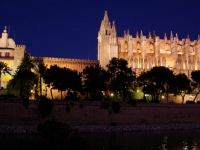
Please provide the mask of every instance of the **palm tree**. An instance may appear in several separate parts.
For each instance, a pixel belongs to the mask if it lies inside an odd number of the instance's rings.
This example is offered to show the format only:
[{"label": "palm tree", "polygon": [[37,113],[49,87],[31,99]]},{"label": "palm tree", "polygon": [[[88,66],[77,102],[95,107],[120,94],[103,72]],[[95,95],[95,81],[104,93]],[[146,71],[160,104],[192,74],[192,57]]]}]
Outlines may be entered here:
[{"label": "palm tree", "polygon": [[38,63],[34,63],[34,72],[38,75],[39,81],[39,89],[40,93],[39,91],[39,96],[42,96],[42,83],[45,72],[47,70],[47,66],[43,64],[45,63],[42,61]]},{"label": "palm tree", "polygon": [[8,86],[8,91],[9,91],[15,95],[20,97],[21,98],[29,98],[31,92],[30,92],[36,82],[36,75],[31,71],[33,68],[34,67],[32,59],[30,55],[26,53],[23,58],[21,63],[18,67],[14,75],[13,74],[13,79],[9,81]]}]

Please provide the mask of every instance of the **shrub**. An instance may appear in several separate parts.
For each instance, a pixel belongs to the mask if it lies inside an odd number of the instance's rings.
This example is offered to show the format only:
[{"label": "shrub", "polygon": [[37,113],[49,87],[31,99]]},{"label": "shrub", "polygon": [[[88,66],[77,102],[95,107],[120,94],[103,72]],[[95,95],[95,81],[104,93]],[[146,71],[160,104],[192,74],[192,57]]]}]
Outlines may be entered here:
[{"label": "shrub", "polygon": [[111,122],[110,125],[113,126],[117,126],[117,123],[115,122]]},{"label": "shrub", "polygon": [[142,99],[138,101],[141,103],[147,103],[147,100],[146,99]]},{"label": "shrub", "polygon": [[152,103],[160,103],[160,101],[158,100],[152,100],[148,102]]},{"label": "shrub", "polygon": [[118,113],[120,110],[120,106],[118,102],[112,102],[112,109],[114,113]]},{"label": "shrub", "polygon": [[24,98],[22,99],[23,101],[23,106],[26,110],[28,108],[29,104],[29,98]]},{"label": "shrub", "polygon": [[74,107],[74,102],[72,101],[70,101],[70,106]]},{"label": "shrub", "polygon": [[129,104],[134,106],[135,105],[137,104],[137,100],[130,100],[132,101],[128,102]]},{"label": "shrub", "polygon": [[82,109],[83,108],[83,104],[81,102],[79,107]]},{"label": "shrub", "polygon": [[39,105],[39,111],[43,118],[47,117],[51,112],[52,110],[53,104],[51,100],[45,99],[41,99]]},{"label": "shrub", "polygon": [[66,105],[66,112],[69,113],[70,111],[70,106],[68,105]]},{"label": "shrub", "polygon": [[196,102],[188,100],[187,99],[186,104],[194,104]]}]

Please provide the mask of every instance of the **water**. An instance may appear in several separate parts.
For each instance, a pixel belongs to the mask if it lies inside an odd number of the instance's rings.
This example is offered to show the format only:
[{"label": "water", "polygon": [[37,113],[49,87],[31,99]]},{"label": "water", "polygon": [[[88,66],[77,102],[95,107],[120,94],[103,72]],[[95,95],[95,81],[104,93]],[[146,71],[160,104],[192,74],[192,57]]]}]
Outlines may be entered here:
[{"label": "water", "polygon": [[[162,131],[140,132],[124,132],[113,133],[115,132],[109,133],[83,133],[81,134],[86,140],[89,144],[88,150],[200,150],[200,130],[180,130],[176,131]],[[37,135],[31,134],[0,134],[0,149],[5,150],[24,150],[47,149],[52,149],[43,142],[41,140]]]}]

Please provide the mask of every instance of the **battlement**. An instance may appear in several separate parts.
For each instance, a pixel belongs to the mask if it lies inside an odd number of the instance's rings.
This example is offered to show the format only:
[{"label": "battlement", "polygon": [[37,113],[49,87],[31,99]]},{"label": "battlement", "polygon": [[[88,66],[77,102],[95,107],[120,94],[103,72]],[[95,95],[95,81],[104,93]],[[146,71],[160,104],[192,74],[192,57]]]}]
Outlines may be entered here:
[{"label": "battlement", "polygon": [[80,59],[66,58],[62,58],[50,57],[32,57],[37,60],[43,60],[41,59],[46,60],[52,61],[50,60],[55,61],[70,61],[73,62],[71,61],[76,62],[91,62],[95,63],[99,61],[95,60]]},{"label": "battlement", "polygon": [[24,45],[16,45],[16,47],[20,47],[21,49],[21,47],[26,48],[26,46]]}]

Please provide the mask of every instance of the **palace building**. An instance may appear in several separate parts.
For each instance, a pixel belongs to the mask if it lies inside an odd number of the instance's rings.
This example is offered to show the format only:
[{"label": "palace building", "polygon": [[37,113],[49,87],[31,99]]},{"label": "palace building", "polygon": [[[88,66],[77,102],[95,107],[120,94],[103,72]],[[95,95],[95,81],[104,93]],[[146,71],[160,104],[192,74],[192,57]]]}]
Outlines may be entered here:
[{"label": "palace building", "polygon": [[144,35],[142,31],[139,33],[137,32],[135,38],[130,34],[129,30],[124,31],[124,37],[118,37],[114,20],[111,26],[108,15],[106,10],[102,21],[100,27],[98,34],[98,58],[100,65],[106,69],[106,66],[113,57],[122,58],[128,61],[128,65],[136,72],[136,75],[138,75],[143,71],[147,70],[155,66],[164,66],[169,68],[173,70],[175,74],[180,73],[184,73],[189,76],[190,76],[191,71],[196,70],[200,70],[200,36],[198,36],[198,39],[193,41],[190,40],[189,36],[185,39],[179,39],[177,33],[174,37],[172,31],[169,38],[165,34],[163,39],[158,36],[154,33],[153,34],[149,33],[148,37]]},{"label": "palace building", "polygon": [[[8,37],[9,34],[8,33],[6,27],[5,28],[2,33],[2,37],[0,39],[0,61],[6,63],[11,71],[10,70],[11,75],[6,73],[6,74],[1,73],[1,83],[0,85],[5,89],[10,79],[11,80],[12,78],[11,74],[13,76],[17,68],[20,64],[22,59],[23,58],[26,51],[26,46],[24,45],[16,45],[14,40],[13,39]],[[34,63],[43,62],[47,67],[48,68],[52,65],[57,65],[60,67],[65,67],[73,70],[77,70],[78,72],[82,72],[85,67],[88,66],[94,65],[99,63],[99,61],[98,60],[78,59],[62,58],[44,57],[40,57],[32,56]],[[46,92],[46,88],[44,85],[42,89],[44,93]],[[47,91],[47,97],[51,98],[50,97],[50,93],[51,92]],[[56,90],[54,91],[55,95],[58,95]]]},{"label": "palace building", "polygon": [[[14,40],[10,38],[8,38],[8,33],[6,27],[5,28],[3,31],[2,36],[0,39],[0,61],[6,63],[10,70],[11,70],[10,73],[13,74],[21,62],[22,58],[23,58],[26,51],[26,49],[25,45],[16,45]],[[2,72],[1,77],[1,87],[6,88],[8,82],[12,77],[12,76],[8,74],[3,74]]]}]

